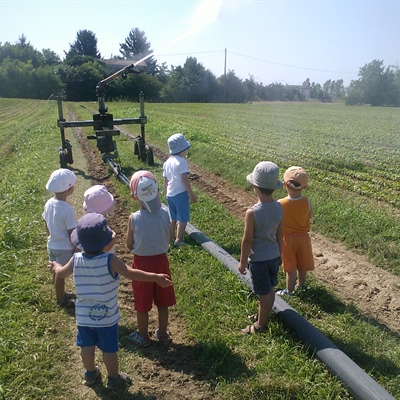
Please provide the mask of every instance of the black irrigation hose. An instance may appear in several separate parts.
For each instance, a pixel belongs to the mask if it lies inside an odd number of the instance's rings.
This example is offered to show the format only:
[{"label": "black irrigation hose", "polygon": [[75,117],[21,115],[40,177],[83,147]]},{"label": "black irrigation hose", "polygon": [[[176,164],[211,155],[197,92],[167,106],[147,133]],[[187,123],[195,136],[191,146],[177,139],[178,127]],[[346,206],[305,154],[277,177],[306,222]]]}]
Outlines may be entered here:
[{"label": "black irrigation hose", "polygon": [[[357,400],[396,400],[387,391],[374,380],[361,368],[304,318],[291,307],[281,297],[276,296],[273,310],[283,322],[286,327],[294,331],[299,338],[313,351],[318,359],[324,363],[329,371],[340,379],[347,387],[350,394]],[[223,249],[188,222],[186,230],[186,233],[212,255],[218,259],[222,264],[241,279],[246,284],[251,288],[251,282],[247,277],[240,274],[237,268],[238,261]]]}]

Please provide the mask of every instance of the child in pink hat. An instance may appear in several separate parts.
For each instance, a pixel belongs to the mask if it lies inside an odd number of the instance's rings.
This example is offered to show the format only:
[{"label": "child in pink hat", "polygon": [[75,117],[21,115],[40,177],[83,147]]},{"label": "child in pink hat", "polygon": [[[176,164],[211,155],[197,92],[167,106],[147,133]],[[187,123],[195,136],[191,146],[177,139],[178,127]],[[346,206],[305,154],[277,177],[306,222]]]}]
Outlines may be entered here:
[{"label": "child in pink hat", "polygon": [[[158,184],[153,174],[148,171],[136,171],[130,181],[131,196],[140,203],[141,208],[130,215],[129,220],[126,239],[127,247],[134,256],[131,268],[149,272],[160,273],[171,276],[167,253],[169,246],[169,235],[170,221],[168,212],[163,208],[160,200]],[[131,333],[128,338],[134,344],[145,347],[151,344],[148,332],[149,311],[151,310],[153,302],[157,306],[159,327],[155,332],[156,337],[160,343],[167,345],[170,343],[170,335],[167,330],[169,315],[169,307],[176,305],[176,300],[173,286],[163,288],[150,282],[141,282],[133,281],[132,285],[134,296],[134,305],[137,316],[138,331]]]},{"label": "child in pink hat", "polygon": [[[107,189],[104,185],[99,185],[99,184],[91,187],[85,191],[84,196],[83,209],[88,213],[94,212],[102,215],[106,217],[112,215],[113,210],[114,206],[114,197]],[[113,240],[105,249],[106,252],[114,253],[114,247],[116,240],[116,236],[114,232]]]}]

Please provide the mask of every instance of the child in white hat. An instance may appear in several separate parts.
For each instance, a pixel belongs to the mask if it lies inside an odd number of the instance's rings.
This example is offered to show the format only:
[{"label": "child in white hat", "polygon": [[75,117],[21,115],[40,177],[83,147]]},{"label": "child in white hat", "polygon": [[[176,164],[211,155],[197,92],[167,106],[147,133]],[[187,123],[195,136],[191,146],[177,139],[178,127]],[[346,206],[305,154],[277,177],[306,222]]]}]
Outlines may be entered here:
[{"label": "child in white hat", "polygon": [[187,224],[190,220],[190,202],[194,203],[198,200],[192,190],[190,182],[188,177],[189,173],[188,164],[185,158],[190,144],[180,132],[169,137],[168,142],[169,151],[171,155],[163,165],[164,191],[165,196],[169,209],[171,222],[170,227],[170,239],[174,241],[174,247],[178,247],[184,244],[183,238]]},{"label": "child in white hat", "polygon": [[[61,168],[53,171],[46,185],[46,189],[55,194],[46,202],[42,216],[45,222],[46,230],[48,235],[47,242],[47,248],[50,261],[56,261],[63,265],[68,262],[75,250],[75,247],[70,239],[70,235],[75,228],[77,223],[74,209],[67,201],[68,197],[74,193],[74,186],[77,180],[76,175],[68,169]],[[57,304],[63,307],[74,307],[73,297],[75,297],[72,293],[66,294],[65,289],[65,280],[60,277],[54,276],[54,284]]]}]

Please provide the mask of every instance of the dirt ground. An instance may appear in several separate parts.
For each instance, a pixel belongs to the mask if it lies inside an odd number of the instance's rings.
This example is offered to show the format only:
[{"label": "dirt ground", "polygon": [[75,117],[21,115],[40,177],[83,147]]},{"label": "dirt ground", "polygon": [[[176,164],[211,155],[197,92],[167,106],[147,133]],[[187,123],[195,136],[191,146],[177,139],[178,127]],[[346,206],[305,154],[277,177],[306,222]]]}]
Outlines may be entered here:
[{"label": "dirt ground", "polygon": [[[344,246],[333,242],[312,231],[312,242],[316,267],[314,273],[317,278],[327,286],[333,288],[344,302],[356,305],[363,314],[374,319],[391,331],[400,334],[400,279],[370,264],[366,258],[347,250]],[[135,383],[130,392],[139,393],[146,399],[214,399],[214,395],[201,378],[201,374],[197,369],[192,345],[185,335],[184,323],[176,311],[172,308],[169,329],[173,335],[173,345],[168,350],[156,345],[140,350],[145,356],[143,362],[135,372]],[[109,169],[85,138],[80,137],[79,129],[74,131],[81,146],[89,165],[89,174],[93,176],[93,184],[100,183],[106,185],[115,196],[116,203],[114,216],[109,221],[120,239],[116,246],[116,253],[128,263],[132,259],[126,248],[124,240],[126,227],[126,210],[122,209],[121,203],[114,189],[115,177],[109,173]],[[254,196],[250,193],[233,190],[230,185],[219,177],[203,171],[190,164],[192,184],[204,191],[226,207],[233,214],[243,220],[245,209],[254,203]],[[120,289],[122,296],[122,308],[131,306],[131,289],[128,282],[123,282]],[[153,147],[154,156],[162,161],[168,156]],[[154,332],[156,316],[150,316],[150,330]],[[128,300],[124,302],[125,295]]]}]

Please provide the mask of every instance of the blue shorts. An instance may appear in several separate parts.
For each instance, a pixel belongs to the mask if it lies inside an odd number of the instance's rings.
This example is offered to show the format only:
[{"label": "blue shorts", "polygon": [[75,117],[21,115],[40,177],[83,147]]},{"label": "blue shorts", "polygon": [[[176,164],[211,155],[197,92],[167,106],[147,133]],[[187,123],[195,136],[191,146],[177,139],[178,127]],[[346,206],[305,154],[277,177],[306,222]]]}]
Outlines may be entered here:
[{"label": "blue shorts", "polygon": [[270,293],[274,286],[278,285],[278,276],[279,268],[281,264],[281,257],[276,258],[271,260],[254,262],[248,262],[248,268],[250,271],[253,288],[253,292],[258,295],[266,295]]},{"label": "blue shorts", "polygon": [[188,192],[186,191],[173,196],[167,196],[166,198],[169,209],[170,219],[174,221],[185,222],[190,222],[190,204]]},{"label": "blue shorts", "polygon": [[108,327],[97,327],[78,326],[78,332],[76,341],[76,345],[80,347],[87,347],[96,346],[102,351],[106,353],[114,353],[118,351],[118,322],[112,326]]}]

